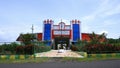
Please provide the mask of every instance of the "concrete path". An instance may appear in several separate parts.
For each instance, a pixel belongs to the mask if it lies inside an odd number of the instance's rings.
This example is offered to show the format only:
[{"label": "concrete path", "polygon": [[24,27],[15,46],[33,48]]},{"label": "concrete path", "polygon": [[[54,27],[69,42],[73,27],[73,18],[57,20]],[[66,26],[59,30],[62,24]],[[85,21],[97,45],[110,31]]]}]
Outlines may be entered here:
[{"label": "concrete path", "polygon": [[79,54],[70,50],[66,50],[62,53],[59,53],[58,50],[51,50],[51,51],[40,53],[36,53],[36,57],[77,57],[82,58],[84,57]]}]

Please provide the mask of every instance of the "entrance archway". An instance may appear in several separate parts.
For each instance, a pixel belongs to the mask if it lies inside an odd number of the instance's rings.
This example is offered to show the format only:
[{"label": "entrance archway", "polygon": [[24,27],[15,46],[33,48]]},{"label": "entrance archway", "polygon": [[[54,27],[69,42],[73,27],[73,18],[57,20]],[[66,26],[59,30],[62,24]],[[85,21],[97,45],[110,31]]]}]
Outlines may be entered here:
[{"label": "entrance archway", "polygon": [[58,47],[62,48],[69,49],[70,45],[69,44],[69,38],[67,37],[55,37],[54,40],[55,45],[54,45],[56,50],[60,48]]}]

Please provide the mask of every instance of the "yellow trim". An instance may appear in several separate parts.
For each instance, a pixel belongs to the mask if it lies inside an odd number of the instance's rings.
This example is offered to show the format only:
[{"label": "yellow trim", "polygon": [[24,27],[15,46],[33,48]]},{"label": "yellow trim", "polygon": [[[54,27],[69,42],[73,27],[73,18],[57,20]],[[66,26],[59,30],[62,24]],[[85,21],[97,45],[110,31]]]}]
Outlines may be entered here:
[{"label": "yellow trim", "polygon": [[10,55],[10,59],[13,60],[15,59],[15,55]]},{"label": "yellow trim", "polygon": [[96,57],[96,54],[91,54],[92,57]]},{"label": "yellow trim", "polygon": [[6,55],[1,55],[1,59],[6,59],[7,58]]},{"label": "yellow trim", "polygon": [[101,54],[104,59],[107,55],[108,54]]},{"label": "yellow trim", "polygon": [[84,53],[84,57],[87,57],[87,53],[85,51]]},{"label": "yellow trim", "polygon": [[24,58],[25,60],[25,56],[24,55],[20,55],[19,58],[23,60]]},{"label": "yellow trim", "polygon": [[34,58],[34,55],[30,55],[29,57],[30,59]]},{"label": "yellow trim", "polygon": [[114,57],[117,55],[114,53],[112,53],[111,56]]}]

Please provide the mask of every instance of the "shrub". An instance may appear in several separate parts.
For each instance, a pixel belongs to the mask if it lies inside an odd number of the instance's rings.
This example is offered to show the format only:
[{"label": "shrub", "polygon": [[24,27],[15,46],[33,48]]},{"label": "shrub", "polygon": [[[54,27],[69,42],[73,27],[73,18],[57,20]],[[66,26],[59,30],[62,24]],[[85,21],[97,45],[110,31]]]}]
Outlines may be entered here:
[{"label": "shrub", "polygon": [[86,51],[88,53],[107,53],[120,52],[120,46],[116,46],[109,44],[92,44],[94,45],[89,44],[84,47],[84,51]]},{"label": "shrub", "polygon": [[87,43],[86,41],[77,40],[79,41],[74,45],[71,46],[71,50],[76,51],[84,51],[84,48]]},{"label": "shrub", "polygon": [[14,42],[10,44],[2,44],[0,47],[0,53],[3,54],[15,54],[15,51],[16,47],[20,44],[18,44]]},{"label": "shrub", "polygon": [[0,45],[0,54],[3,54],[3,50],[5,49],[2,48],[4,47]]},{"label": "shrub", "polygon": [[10,44],[9,47],[11,48],[9,48],[11,53],[14,54],[15,54],[15,50],[17,46],[18,46],[20,45],[16,43],[14,42]]},{"label": "shrub", "polygon": [[51,49],[51,47],[50,46],[42,45],[41,46],[37,46],[39,47],[35,49],[38,50],[35,52],[44,52],[52,50]]},{"label": "shrub", "polygon": [[9,54],[29,54],[30,55],[35,53],[33,52],[37,53],[35,52],[45,52],[51,50],[51,47],[46,45],[44,44],[46,43],[40,42],[34,42],[34,44],[22,45],[17,44],[17,43],[14,42],[10,44],[4,44],[0,45],[0,54],[4,54],[2,55]]},{"label": "shrub", "polygon": [[24,45],[24,50],[25,52],[23,53],[28,54],[34,54],[34,45],[30,44],[25,46]]},{"label": "shrub", "polygon": [[37,43],[39,44],[35,45],[35,52],[44,52],[52,50],[51,49],[51,47],[46,45],[46,43],[44,42],[39,42]]},{"label": "shrub", "polygon": [[73,45],[71,47],[72,52],[73,51],[78,51],[78,50],[77,46]]},{"label": "shrub", "polygon": [[16,54],[24,54],[24,46],[20,45],[21,46],[17,46],[16,49]]}]

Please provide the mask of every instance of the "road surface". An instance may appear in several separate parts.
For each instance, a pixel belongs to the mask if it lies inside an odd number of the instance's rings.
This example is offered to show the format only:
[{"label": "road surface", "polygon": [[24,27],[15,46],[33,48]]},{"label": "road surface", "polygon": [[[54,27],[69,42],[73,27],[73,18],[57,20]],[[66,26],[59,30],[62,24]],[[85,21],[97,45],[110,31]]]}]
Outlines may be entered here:
[{"label": "road surface", "polygon": [[73,61],[69,62],[59,62],[55,61],[57,62],[52,62],[38,63],[27,63],[21,64],[23,63],[19,64],[21,63],[17,64],[0,64],[0,68],[120,68],[120,60],[100,60],[102,61],[98,61],[84,62],[71,62]]}]

